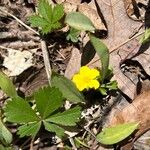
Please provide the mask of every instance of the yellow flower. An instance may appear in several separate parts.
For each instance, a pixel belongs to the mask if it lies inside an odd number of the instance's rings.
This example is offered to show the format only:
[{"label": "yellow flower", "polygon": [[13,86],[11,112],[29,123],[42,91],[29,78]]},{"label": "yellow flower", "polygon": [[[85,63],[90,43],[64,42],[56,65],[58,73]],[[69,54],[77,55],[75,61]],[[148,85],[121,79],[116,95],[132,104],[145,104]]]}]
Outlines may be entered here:
[{"label": "yellow flower", "polygon": [[74,82],[76,86],[79,90],[80,91],[84,91],[82,90],[92,88],[96,89],[99,88],[100,84],[98,80],[97,79],[98,75],[99,77],[100,75],[99,71],[95,69],[91,69],[88,67],[86,66],[84,66],[80,68],[80,72],[79,73],[74,75],[72,81]]}]

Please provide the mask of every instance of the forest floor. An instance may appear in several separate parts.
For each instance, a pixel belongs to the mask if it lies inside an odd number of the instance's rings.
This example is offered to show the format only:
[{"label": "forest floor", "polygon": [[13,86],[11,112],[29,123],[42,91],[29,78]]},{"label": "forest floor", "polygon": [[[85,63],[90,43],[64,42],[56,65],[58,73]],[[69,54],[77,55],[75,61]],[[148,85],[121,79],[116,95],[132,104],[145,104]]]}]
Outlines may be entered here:
[{"label": "forest floor", "polygon": [[[52,136],[47,133],[43,134],[40,139],[38,139],[33,143],[33,147],[30,146],[31,140],[30,138],[19,138],[16,135],[16,125],[9,128],[14,134],[13,146],[15,149],[46,150],[66,149],[65,145],[73,149],[89,149],[94,150],[125,149],[150,150],[150,132],[148,131],[150,127],[150,105],[149,101],[150,97],[150,47],[149,41],[145,44],[139,42],[141,37],[144,33],[146,28],[150,27],[150,0],[75,0],[54,0],[53,3],[62,3],[67,11],[79,11],[83,13],[86,12],[98,30],[96,34],[108,47],[110,55],[110,66],[113,70],[114,75],[112,79],[117,81],[118,83],[119,90],[104,103],[100,103],[92,104],[86,111],[87,120],[89,121],[88,130],[82,129],[77,135],[78,137],[87,139],[83,141],[86,143],[86,147],[83,143],[77,148],[69,138],[61,142],[57,143],[54,142]],[[10,77],[17,88],[20,95],[25,96],[30,96],[42,86],[48,85],[48,81],[47,74],[45,70],[46,65],[43,60],[42,43],[37,28],[32,29],[28,19],[36,10],[38,3],[36,0],[0,0],[0,68],[6,75]],[[52,70],[72,80],[73,75],[78,72],[81,66],[87,65],[92,68],[100,67],[100,63],[99,58],[95,51],[90,47],[86,33],[81,33],[80,38],[80,42],[75,44],[66,40],[65,29],[47,35],[45,39],[49,58]],[[90,133],[97,134],[102,128],[110,125],[128,122],[129,120],[141,122],[139,130],[130,141],[126,141],[118,146],[108,146],[106,147],[97,142],[97,141]],[[0,91],[0,103],[2,107],[7,97]],[[88,7],[88,10],[84,10]]]}]

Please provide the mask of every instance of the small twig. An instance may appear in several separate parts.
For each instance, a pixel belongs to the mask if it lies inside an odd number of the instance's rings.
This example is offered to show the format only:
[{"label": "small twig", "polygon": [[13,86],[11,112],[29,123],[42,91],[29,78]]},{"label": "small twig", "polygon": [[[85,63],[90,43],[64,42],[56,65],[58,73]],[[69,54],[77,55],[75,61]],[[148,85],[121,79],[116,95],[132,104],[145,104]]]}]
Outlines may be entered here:
[{"label": "small twig", "polygon": [[20,149],[24,149],[23,148],[31,139],[31,137],[27,139],[20,147]]},{"label": "small twig", "polygon": [[[109,55],[110,54],[112,53],[127,43],[131,41],[141,35],[144,34],[145,31],[144,31],[140,33],[129,39],[128,39],[124,42],[117,46],[111,50],[110,51]],[[101,59],[98,59],[93,62],[86,65],[88,66],[92,65]]]},{"label": "small twig", "polygon": [[119,48],[126,44],[127,43],[131,41],[141,35],[144,34],[145,31],[144,31],[140,33],[131,38],[126,40],[126,41],[122,43],[118,46],[114,48],[110,51],[110,54],[115,51]]},{"label": "small twig", "polygon": [[[41,40],[41,47],[43,55],[44,63],[48,79],[50,86],[51,84],[51,73],[52,73],[50,64],[48,52],[46,44],[47,43],[43,40]],[[0,9],[0,11],[12,17],[17,21],[23,26],[29,30],[33,32],[38,35],[40,35],[40,34],[24,23],[19,19],[15,16],[8,12],[4,10]]]},{"label": "small twig", "polygon": [[69,140],[72,146],[72,148],[73,150],[77,150],[77,148],[72,137],[70,137]]},{"label": "small twig", "polygon": [[10,16],[20,23],[21,25],[35,33],[35,34],[40,35],[40,34],[30,27],[24,23],[22,21],[12,14],[4,10],[0,9],[1,12],[6,14]]},{"label": "small twig", "polygon": [[16,49],[8,48],[1,45],[0,46],[1,49],[10,50],[15,50],[16,52]]},{"label": "small twig", "polygon": [[50,63],[49,56],[46,44],[47,43],[43,40],[41,40],[41,47],[43,54],[44,63],[47,75],[49,83],[50,86],[51,84],[51,78],[52,72]]},{"label": "small twig", "polygon": [[66,59],[64,55],[60,52],[57,50],[58,54],[64,59]]},{"label": "small twig", "polygon": [[30,150],[33,150],[34,140],[34,138],[32,138],[30,145]]}]

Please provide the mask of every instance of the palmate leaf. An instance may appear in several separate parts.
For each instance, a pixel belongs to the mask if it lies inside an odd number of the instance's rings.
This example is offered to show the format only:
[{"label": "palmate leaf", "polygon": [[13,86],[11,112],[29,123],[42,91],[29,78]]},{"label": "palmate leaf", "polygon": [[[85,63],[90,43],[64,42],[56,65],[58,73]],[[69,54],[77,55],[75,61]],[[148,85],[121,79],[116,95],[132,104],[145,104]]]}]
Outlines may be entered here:
[{"label": "palmate leaf", "polygon": [[63,5],[60,5],[58,4],[53,7],[49,4],[47,0],[40,0],[38,6],[38,11],[39,15],[34,15],[29,17],[29,21],[33,27],[40,27],[40,28],[42,31],[42,33],[47,34],[49,32],[51,32],[60,28],[61,28],[62,24],[61,22],[60,24],[60,19],[64,16],[64,12]]},{"label": "palmate leaf", "polygon": [[17,93],[15,87],[12,82],[4,73],[0,72],[0,88],[8,95],[6,96],[12,97],[16,97],[17,95]]},{"label": "palmate leaf", "polygon": [[106,128],[99,134],[97,136],[97,140],[101,143],[106,145],[110,145],[115,144],[125,139],[126,138],[135,131],[136,128],[137,130],[138,124],[139,123],[128,123],[124,124],[121,124],[114,127]]},{"label": "palmate leaf", "polygon": [[48,24],[49,26],[49,22],[43,18],[37,15],[34,15],[29,17],[29,22],[31,22],[33,27],[40,27],[44,29]]},{"label": "palmate leaf", "polygon": [[55,30],[61,28],[61,26],[62,26],[60,22],[56,22],[52,24],[51,25],[52,30]]},{"label": "palmate leaf", "polygon": [[25,123],[37,121],[39,120],[39,118],[36,114],[36,113],[31,107],[28,102],[23,99],[19,97],[14,97],[16,98],[12,98],[12,100],[8,101],[4,109],[6,118],[7,120],[8,121],[16,123]]},{"label": "palmate leaf", "polygon": [[95,28],[93,24],[89,18],[83,14],[79,12],[70,12],[72,13],[68,13],[65,19],[65,22],[70,26],[78,30],[83,31],[88,31],[92,32],[96,29]]},{"label": "palmate leaf", "polygon": [[77,107],[67,110],[61,113],[58,113],[47,118],[46,121],[58,124],[65,126],[74,126],[77,124],[75,123],[79,121],[79,118],[81,114],[81,108],[77,106]]},{"label": "palmate leaf", "polygon": [[50,123],[46,121],[43,121],[44,125],[46,130],[51,132],[55,132],[58,137],[62,138],[64,135],[65,130],[57,125]]},{"label": "palmate leaf", "polygon": [[2,141],[6,143],[6,144],[10,144],[12,141],[12,134],[11,133],[5,126],[0,119],[0,141]]},{"label": "palmate leaf", "polygon": [[53,9],[53,13],[52,22],[54,23],[60,20],[64,15],[64,10],[63,5],[59,4],[61,5],[57,4]]},{"label": "palmate leaf", "polygon": [[92,35],[90,35],[90,40],[93,46],[100,58],[102,66],[102,71],[101,69],[102,73],[102,81],[104,80],[107,74],[109,65],[109,51],[107,47],[104,43],[94,36]]},{"label": "palmate leaf", "polygon": [[71,81],[63,76],[59,75],[53,75],[52,80],[52,86],[59,88],[59,89],[62,93],[64,98],[65,98],[70,101],[75,102],[82,102],[84,101],[84,97],[83,96],[78,90],[72,81]]},{"label": "palmate leaf", "polygon": [[38,6],[38,11],[40,15],[41,16],[45,19],[50,23],[51,23],[52,19],[52,5],[49,5],[48,1],[46,0],[40,0]]},{"label": "palmate leaf", "polygon": [[35,99],[36,101],[36,105],[37,109],[40,114],[40,116],[44,119],[57,109],[62,106],[63,102],[63,98],[61,93],[58,88],[53,87],[52,89],[49,85],[48,87],[46,87],[39,89],[39,91],[34,94]]},{"label": "palmate leaf", "polygon": [[17,134],[21,135],[20,136],[20,137],[29,136],[35,137],[41,126],[41,121],[37,122],[35,122],[23,125],[18,128],[18,130]]}]

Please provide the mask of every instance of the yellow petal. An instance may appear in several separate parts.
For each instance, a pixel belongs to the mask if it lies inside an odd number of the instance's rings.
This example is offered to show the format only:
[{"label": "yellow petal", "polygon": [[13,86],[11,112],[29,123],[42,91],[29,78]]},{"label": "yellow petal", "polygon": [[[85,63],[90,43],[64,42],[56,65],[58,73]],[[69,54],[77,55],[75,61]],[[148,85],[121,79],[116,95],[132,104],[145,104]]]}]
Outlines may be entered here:
[{"label": "yellow petal", "polygon": [[90,73],[90,68],[86,66],[84,66],[80,68],[80,75],[89,75]]},{"label": "yellow petal", "polygon": [[77,87],[79,91],[82,91],[87,88],[87,85],[85,84],[76,84]]},{"label": "yellow petal", "polygon": [[82,91],[87,88],[88,84],[87,86],[87,81],[86,83],[84,79],[80,74],[76,74],[75,76],[74,74],[72,81],[74,82],[76,86],[79,90],[80,91]]},{"label": "yellow petal", "polygon": [[94,79],[99,76],[100,76],[100,75],[99,71],[95,69],[91,69],[90,73],[90,77],[93,79]]},{"label": "yellow petal", "polygon": [[89,84],[88,83],[89,88],[91,88],[98,89],[100,85],[100,83],[96,80],[91,80]]}]

